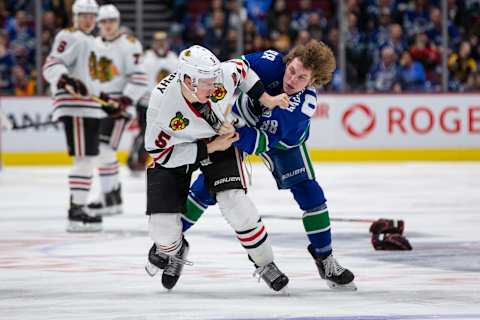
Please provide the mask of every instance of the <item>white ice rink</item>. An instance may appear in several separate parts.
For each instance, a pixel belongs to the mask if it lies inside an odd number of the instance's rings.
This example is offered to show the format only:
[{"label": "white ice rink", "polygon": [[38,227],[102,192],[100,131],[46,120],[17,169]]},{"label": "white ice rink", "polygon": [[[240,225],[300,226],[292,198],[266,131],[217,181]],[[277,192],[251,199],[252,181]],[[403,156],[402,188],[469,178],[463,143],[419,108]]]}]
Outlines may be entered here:
[{"label": "white ice rink", "polygon": [[249,193],[262,213],[274,247],[277,264],[290,277],[289,296],[276,294],[252,277],[253,267],[216,207],[209,209],[201,220],[187,235],[191,248],[189,258],[195,265],[186,268],[174,291],[168,292],[161,287],[160,277],[149,278],[143,268],[151,242],[147,235],[144,179],[130,177],[127,171],[123,170],[125,213],[121,216],[104,219],[104,232],[97,234],[70,234],[65,232],[68,191],[66,167],[6,167],[0,174],[0,320],[54,319],[71,320],[77,319],[158,320],[183,319],[346,319],[350,320],[405,319],[480,319],[480,163],[398,163],[394,164],[324,164],[316,166],[317,176],[327,195],[331,218],[388,218],[405,219],[407,235],[414,249],[410,252],[375,252],[371,246],[368,231],[369,223],[332,222],[334,247],[339,262],[354,272],[359,290],[355,292],[334,292],[319,278],[315,265],[306,250],[307,241],[301,221],[293,218],[302,216],[288,191],[277,191],[272,178],[262,165],[253,165],[253,184]]}]

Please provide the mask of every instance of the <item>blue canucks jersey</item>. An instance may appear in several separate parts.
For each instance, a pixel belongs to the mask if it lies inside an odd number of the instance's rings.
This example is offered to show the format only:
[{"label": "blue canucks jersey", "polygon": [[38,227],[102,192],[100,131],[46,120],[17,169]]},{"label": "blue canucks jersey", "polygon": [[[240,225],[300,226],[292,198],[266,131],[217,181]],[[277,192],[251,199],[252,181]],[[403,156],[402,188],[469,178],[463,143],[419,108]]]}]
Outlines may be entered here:
[{"label": "blue canucks jersey", "polygon": [[[309,87],[289,97],[290,104],[287,109],[276,108],[272,110],[265,108],[259,116],[253,111],[255,102],[245,95],[240,95],[232,111],[246,122],[247,126],[236,129],[240,134],[240,140],[234,144],[242,150],[250,154],[260,154],[273,148],[282,149],[288,149],[298,146],[308,138],[310,119],[315,112],[317,103],[315,87]],[[267,92],[271,95],[277,95],[283,92],[283,78],[286,67],[281,53],[273,50],[254,53],[243,56],[253,70],[257,73]]]}]

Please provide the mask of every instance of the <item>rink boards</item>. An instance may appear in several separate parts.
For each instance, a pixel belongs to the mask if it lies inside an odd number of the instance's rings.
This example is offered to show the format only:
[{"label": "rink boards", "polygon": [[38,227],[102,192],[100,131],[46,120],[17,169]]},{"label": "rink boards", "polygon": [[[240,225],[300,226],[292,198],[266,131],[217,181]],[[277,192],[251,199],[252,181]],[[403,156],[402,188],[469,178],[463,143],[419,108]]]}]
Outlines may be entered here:
[{"label": "rink boards", "polygon": [[[385,94],[365,95],[327,95],[319,94],[317,108],[312,122],[308,146],[314,161],[371,161],[434,160],[480,160],[480,94],[431,94],[389,95]],[[56,125],[2,132],[2,154],[3,162],[8,165],[23,164],[67,164],[70,158],[66,155],[65,139],[60,125]],[[48,122],[53,108],[49,97],[0,97],[0,107],[17,126]],[[132,121],[120,144],[120,158],[124,160],[133,137],[138,131],[136,124]]]}]

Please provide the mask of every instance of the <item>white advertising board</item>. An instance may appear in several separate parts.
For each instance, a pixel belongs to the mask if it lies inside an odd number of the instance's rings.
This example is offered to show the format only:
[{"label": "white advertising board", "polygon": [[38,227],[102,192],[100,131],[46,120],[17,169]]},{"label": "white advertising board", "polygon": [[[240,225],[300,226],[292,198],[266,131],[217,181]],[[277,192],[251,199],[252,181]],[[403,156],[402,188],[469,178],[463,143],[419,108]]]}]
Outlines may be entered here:
[{"label": "white advertising board", "polygon": [[317,110],[311,125],[311,131],[309,141],[309,147],[322,149],[343,148],[386,148],[390,149],[401,148],[480,148],[480,95],[470,94],[448,94],[431,95],[417,94],[415,95],[319,95]]},{"label": "white advertising board", "polygon": [[[387,149],[404,148],[480,148],[480,95],[468,94],[451,94],[429,95],[419,94],[417,95],[319,95],[317,111],[312,121],[309,142],[309,148],[322,149],[348,148],[356,149],[383,148]],[[26,152],[65,151],[66,148],[62,125],[58,124],[53,126],[40,126],[22,130],[3,131],[2,148],[4,152]],[[0,107],[13,122],[17,126],[47,122],[53,109],[50,97],[0,97]],[[128,150],[137,128],[130,126],[122,140],[120,150]]]},{"label": "white advertising board", "polygon": [[[46,126],[40,126],[39,124],[51,121],[51,113],[53,109],[50,97],[0,97],[0,108],[13,123],[15,127],[29,125],[39,125],[27,129],[17,130],[10,130],[2,132],[2,152],[39,152],[66,151],[66,140],[62,125],[58,124]],[[122,139],[120,150],[128,150],[135,133],[136,129],[130,126]]]}]

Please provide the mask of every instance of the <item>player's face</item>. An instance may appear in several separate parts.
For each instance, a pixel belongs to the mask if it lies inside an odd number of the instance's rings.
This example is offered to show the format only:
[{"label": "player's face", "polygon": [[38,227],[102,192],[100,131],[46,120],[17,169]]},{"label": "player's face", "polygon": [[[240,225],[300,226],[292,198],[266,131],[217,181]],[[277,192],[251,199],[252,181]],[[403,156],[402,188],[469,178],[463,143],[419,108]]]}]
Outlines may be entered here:
[{"label": "player's face", "polygon": [[108,39],[115,37],[117,35],[119,27],[119,23],[117,19],[105,19],[100,21],[99,20],[99,24],[100,32],[101,36]]},{"label": "player's face", "polygon": [[89,33],[94,29],[96,21],[96,14],[92,13],[80,13],[77,18],[78,24],[78,28],[82,31],[88,33]]},{"label": "player's face", "polygon": [[288,95],[292,95],[302,90],[312,83],[312,70],[306,69],[298,58],[294,58],[286,67],[286,68],[283,80],[283,88],[284,92]]},{"label": "player's face", "polygon": [[196,94],[198,98],[200,103],[206,103],[215,90],[215,86],[216,82],[214,78],[210,78],[212,79],[199,79],[198,81]]}]

